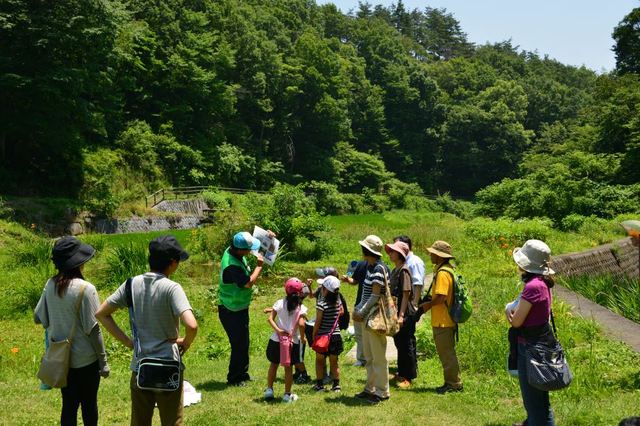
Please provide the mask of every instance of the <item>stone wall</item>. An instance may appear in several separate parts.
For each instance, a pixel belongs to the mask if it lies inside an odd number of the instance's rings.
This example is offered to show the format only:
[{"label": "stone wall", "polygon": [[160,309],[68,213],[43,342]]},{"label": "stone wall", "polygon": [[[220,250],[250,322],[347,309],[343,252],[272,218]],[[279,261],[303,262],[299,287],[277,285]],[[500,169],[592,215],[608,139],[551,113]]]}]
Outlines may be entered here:
[{"label": "stone wall", "polygon": [[163,217],[159,216],[145,217],[140,217],[134,216],[127,219],[116,219],[106,220],[108,219],[97,220],[94,225],[93,232],[111,234],[130,233],[171,230],[180,229],[190,229],[198,227],[201,221],[201,217],[197,216],[186,216]]},{"label": "stone wall", "polygon": [[179,214],[183,214],[197,216],[203,216],[205,210],[209,208],[205,201],[201,199],[191,199],[187,200],[164,200],[156,205],[154,209],[158,211],[169,212]]},{"label": "stone wall", "polygon": [[587,275],[595,276],[608,274],[623,278],[632,278],[637,279],[639,276],[639,262],[640,262],[638,242],[630,237],[608,244],[596,247],[592,249],[576,253],[570,253],[552,257],[551,266],[557,273],[567,277]]}]

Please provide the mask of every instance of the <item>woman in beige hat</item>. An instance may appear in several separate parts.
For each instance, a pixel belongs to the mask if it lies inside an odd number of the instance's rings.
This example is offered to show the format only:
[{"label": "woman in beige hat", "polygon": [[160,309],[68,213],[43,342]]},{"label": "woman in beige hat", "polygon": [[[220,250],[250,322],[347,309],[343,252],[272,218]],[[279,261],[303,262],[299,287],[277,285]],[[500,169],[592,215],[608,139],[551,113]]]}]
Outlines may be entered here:
[{"label": "woman in beige hat", "polygon": [[534,426],[555,424],[554,415],[550,405],[549,393],[535,388],[529,385],[527,377],[525,351],[526,343],[536,341],[554,338],[549,322],[552,301],[551,288],[555,285],[552,276],[555,272],[549,266],[551,250],[547,244],[539,240],[529,240],[520,248],[516,248],[513,253],[513,257],[524,283],[524,287],[516,307],[507,312],[507,318],[513,328],[517,328],[517,368],[523,402],[527,413],[527,418],[523,424]]},{"label": "woman in beige hat", "polygon": [[[377,403],[389,399],[389,390],[388,363],[386,357],[386,336],[379,335],[364,327],[362,340],[366,363],[367,379],[364,390],[356,395],[356,398],[362,399],[372,403]],[[381,260],[381,252],[383,248],[383,242],[378,236],[370,235],[360,242],[363,258],[368,262],[366,275],[363,284],[363,291],[361,301],[354,309],[353,320],[362,322],[376,306],[380,297],[385,291],[384,285],[388,280],[389,273],[388,268]]]},{"label": "woman in beige hat", "polygon": [[397,241],[391,244],[385,244],[385,250],[395,267],[391,273],[390,284],[390,290],[392,295],[397,298],[398,318],[400,329],[394,337],[394,342],[398,352],[396,381],[398,388],[405,389],[410,388],[412,380],[417,377],[417,362],[414,315],[416,310],[413,301],[413,288],[411,272],[406,262],[410,249],[407,243],[401,241]]}]

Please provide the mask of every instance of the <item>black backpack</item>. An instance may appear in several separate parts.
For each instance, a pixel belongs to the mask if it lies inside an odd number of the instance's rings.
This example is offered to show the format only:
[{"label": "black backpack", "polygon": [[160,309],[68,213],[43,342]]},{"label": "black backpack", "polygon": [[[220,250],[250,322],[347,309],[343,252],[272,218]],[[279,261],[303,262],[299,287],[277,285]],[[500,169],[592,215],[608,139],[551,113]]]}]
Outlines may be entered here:
[{"label": "black backpack", "polygon": [[348,329],[350,322],[350,314],[349,312],[347,303],[342,293],[339,293],[340,300],[343,308],[343,313],[339,318],[338,322],[338,326],[340,330],[344,330]]}]

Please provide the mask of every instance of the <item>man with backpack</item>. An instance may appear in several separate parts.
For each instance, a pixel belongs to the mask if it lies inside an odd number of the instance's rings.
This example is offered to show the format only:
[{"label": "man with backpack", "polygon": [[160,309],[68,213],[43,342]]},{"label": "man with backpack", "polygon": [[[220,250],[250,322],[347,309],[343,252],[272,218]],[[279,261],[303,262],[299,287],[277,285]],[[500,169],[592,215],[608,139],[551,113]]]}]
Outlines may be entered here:
[{"label": "man with backpack", "polygon": [[443,368],[445,384],[435,389],[437,393],[442,394],[449,392],[463,391],[463,387],[460,376],[460,370],[455,347],[457,325],[451,317],[449,309],[454,303],[454,282],[455,278],[453,267],[449,261],[454,258],[450,244],[444,241],[436,241],[427,249],[430,254],[431,260],[434,266],[434,277],[430,298],[427,291],[427,296],[419,306],[419,315],[430,310],[434,341]]}]

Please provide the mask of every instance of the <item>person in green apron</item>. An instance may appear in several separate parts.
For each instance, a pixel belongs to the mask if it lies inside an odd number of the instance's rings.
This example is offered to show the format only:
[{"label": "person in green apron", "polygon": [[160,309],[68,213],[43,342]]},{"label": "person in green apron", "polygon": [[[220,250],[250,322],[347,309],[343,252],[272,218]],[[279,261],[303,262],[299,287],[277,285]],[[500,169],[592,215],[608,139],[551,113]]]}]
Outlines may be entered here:
[{"label": "person in green apron", "polygon": [[[231,351],[226,384],[236,386],[244,386],[246,381],[250,380],[249,371],[249,346],[250,342],[249,327],[249,307],[252,297],[253,287],[262,271],[263,259],[262,255],[257,254],[257,266],[251,271],[245,256],[260,247],[260,241],[247,232],[240,232],[234,235],[231,246],[224,251],[221,262],[219,281],[219,296],[218,315],[227,335],[231,347]],[[274,234],[269,231],[270,235]]]}]

